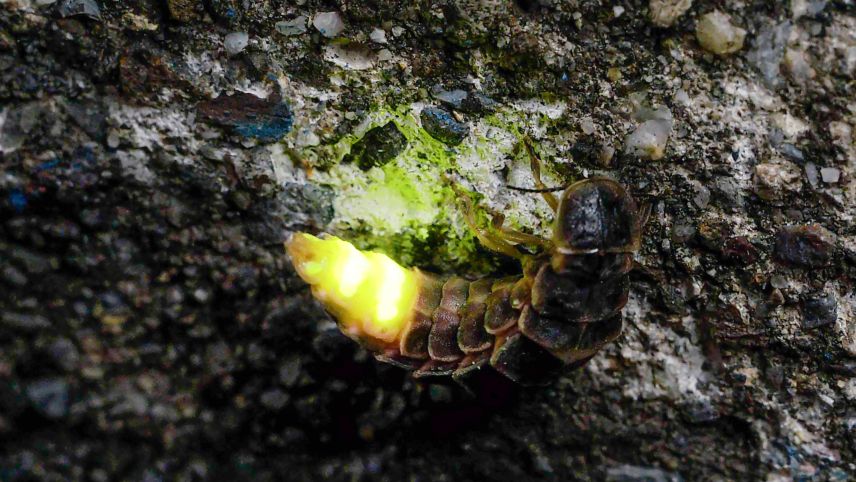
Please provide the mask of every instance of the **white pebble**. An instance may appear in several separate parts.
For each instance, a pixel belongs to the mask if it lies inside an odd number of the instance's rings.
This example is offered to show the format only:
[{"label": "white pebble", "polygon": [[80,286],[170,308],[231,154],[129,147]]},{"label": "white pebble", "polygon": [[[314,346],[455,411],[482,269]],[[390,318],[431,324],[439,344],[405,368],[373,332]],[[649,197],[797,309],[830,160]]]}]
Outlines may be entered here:
[{"label": "white pebble", "polygon": [[780,199],[784,192],[795,192],[799,190],[799,185],[800,174],[799,169],[795,164],[785,161],[777,163],[760,163],[755,166],[755,190],[759,197],[766,200],[773,200]]},{"label": "white pebble", "polygon": [[619,18],[625,11],[624,7],[620,6],[614,6],[613,9],[614,16],[615,18]]},{"label": "white pebble", "polygon": [[589,135],[593,134],[596,130],[596,126],[590,117],[585,117],[580,122],[580,127],[584,134]]},{"label": "white pebble", "polygon": [[742,49],[746,34],[745,30],[732,24],[730,16],[719,11],[715,10],[701,17],[698,22],[696,28],[696,35],[700,44],[705,50],[718,55],[725,55],[736,52]]},{"label": "white pebble", "polygon": [[324,59],[336,65],[349,70],[366,70],[372,68],[378,59],[378,55],[365,46],[358,44],[346,45],[348,46],[336,45],[325,46]]},{"label": "white pebble", "polygon": [[660,120],[649,120],[638,126],[634,132],[627,137],[625,151],[628,154],[634,155],[642,159],[657,160],[664,158],[666,146],[671,129],[671,122]]},{"label": "white pebble", "polygon": [[816,188],[818,185],[818,171],[816,166],[813,162],[808,162],[804,167],[808,181],[812,188]]},{"label": "white pebble", "polygon": [[643,122],[625,139],[625,153],[636,156],[641,159],[658,160],[664,157],[667,144],[673,125],[673,118],[671,112],[667,109],[663,107],[655,111],[646,109],[640,117]]},{"label": "white pebble", "polygon": [[829,123],[829,130],[830,134],[835,141],[845,147],[853,142],[852,129],[848,123],[838,121],[834,121]]},{"label": "white pebble", "polygon": [[282,35],[289,36],[299,35],[306,32],[306,26],[307,16],[300,16],[290,21],[281,21],[276,23],[275,26],[276,30]]},{"label": "white pebble", "polygon": [[373,42],[381,44],[387,44],[386,32],[382,29],[375,27],[370,34],[370,38]]},{"label": "white pebble", "polygon": [[692,0],[650,0],[649,7],[649,13],[651,21],[654,25],[661,27],[669,27],[692,6]]},{"label": "white pebble", "polygon": [[338,12],[332,11],[330,12],[321,12],[315,15],[313,19],[313,26],[324,36],[330,38],[338,36],[345,28],[344,24]]},{"label": "white pebble", "polygon": [[224,40],[224,45],[226,52],[230,57],[238,54],[244,50],[248,44],[248,34],[245,32],[234,32],[227,34]]},{"label": "white pebble", "polygon": [[831,184],[837,183],[839,181],[841,172],[838,168],[821,168],[820,172],[822,180],[826,183]]},{"label": "white pebble", "polygon": [[393,55],[391,51],[388,49],[384,48],[377,52],[377,60],[382,62],[386,62],[393,59]]},{"label": "white pebble", "polygon": [[807,52],[795,49],[787,49],[784,59],[784,66],[792,78],[800,84],[804,84],[809,80],[816,76],[816,72],[812,67]]}]

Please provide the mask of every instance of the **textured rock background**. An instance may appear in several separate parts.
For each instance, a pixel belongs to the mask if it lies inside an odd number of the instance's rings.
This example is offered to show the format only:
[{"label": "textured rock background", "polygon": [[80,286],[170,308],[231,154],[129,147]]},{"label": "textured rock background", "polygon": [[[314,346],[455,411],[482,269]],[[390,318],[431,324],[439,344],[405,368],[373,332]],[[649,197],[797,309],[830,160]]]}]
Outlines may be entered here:
[{"label": "textured rock background", "polygon": [[[856,222],[856,144],[856,9],[852,0],[651,2],[686,12],[662,28],[664,12],[650,12],[648,2],[520,0],[413,2],[178,0],[3,0],[0,11],[0,480],[700,480],[848,480],[856,476]],[[406,263],[475,275],[517,268],[474,246],[442,180],[444,173],[481,196],[481,207],[505,213],[511,224],[540,234],[549,231],[549,211],[539,198],[505,186],[532,186],[518,139],[530,135],[547,162],[547,181],[555,186],[592,173],[616,177],[652,208],[623,336],[580,371],[568,373],[552,387],[471,401],[448,387],[415,385],[399,370],[378,364],[344,337],[311,299],[286,260],[281,243],[293,230],[329,230],[362,246],[385,249]],[[744,48],[725,57],[706,53],[695,38],[696,19],[717,8],[747,33]],[[662,160],[624,142],[641,125],[655,125],[654,142],[669,132]],[[391,121],[400,134],[366,135]]]}]

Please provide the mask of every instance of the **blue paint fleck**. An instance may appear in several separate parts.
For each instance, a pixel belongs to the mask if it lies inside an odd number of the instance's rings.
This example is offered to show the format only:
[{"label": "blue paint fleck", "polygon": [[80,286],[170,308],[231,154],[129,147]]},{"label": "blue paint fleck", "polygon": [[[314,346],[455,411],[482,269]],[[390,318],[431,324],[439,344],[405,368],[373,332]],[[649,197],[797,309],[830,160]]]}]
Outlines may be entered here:
[{"label": "blue paint fleck", "polygon": [[233,18],[236,17],[237,13],[236,12],[233,8],[228,8],[226,12],[226,16],[229,18]]},{"label": "blue paint fleck", "polygon": [[50,170],[58,166],[61,161],[57,158],[44,162],[38,166],[37,165],[36,171],[38,172]]},{"label": "blue paint fleck", "polygon": [[288,105],[284,103],[280,103],[273,107],[270,112],[263,113],[257,117],[251,114],[246,116],[246,121],[242,122],[236,122],[234,128],[237,133],[244,136],[257,138],[264,141],[274,141],[278,140],[291,131],[293,124],[293,118]]},{"label": "blue paint fleck", "polygon": [[9,195],[9,201],[10,203],[17,213],[22,213],[26,207],[28,203],[26,196],[20,189],[12,189]]},{"label": "blue paint fleck", "polygon": [[569,80],[569,76],[568,76],[567,72],[563,72],[561,76],[561,81],[565,82]]}]

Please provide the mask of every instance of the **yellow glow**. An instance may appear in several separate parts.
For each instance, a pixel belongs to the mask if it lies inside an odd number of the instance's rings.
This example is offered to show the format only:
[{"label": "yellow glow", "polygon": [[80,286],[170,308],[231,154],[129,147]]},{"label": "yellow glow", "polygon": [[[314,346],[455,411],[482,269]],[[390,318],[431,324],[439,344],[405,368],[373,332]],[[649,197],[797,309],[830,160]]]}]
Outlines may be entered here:
[{"label": "yellow glow", "polygon": [[355,248],[351,247],[344,262],[338,272],[338,288],[340,293],[347,298],[354,296],[358,288],[368,274],[371,268],[370,264],[366,258]]},{"label": "yellow glow", "polygon": [[405,269],[384,254],[359,251],[349,243],[332,236],[322,239],[303,233],[296,233],[285,246],[299,275],[312,286],[313,295],[337,318],[343,331],[350,336],[357,338],[368,337],[390,343],[396,342],[399,334],[411,317],[418,293],[418,277],[414,271]]}]

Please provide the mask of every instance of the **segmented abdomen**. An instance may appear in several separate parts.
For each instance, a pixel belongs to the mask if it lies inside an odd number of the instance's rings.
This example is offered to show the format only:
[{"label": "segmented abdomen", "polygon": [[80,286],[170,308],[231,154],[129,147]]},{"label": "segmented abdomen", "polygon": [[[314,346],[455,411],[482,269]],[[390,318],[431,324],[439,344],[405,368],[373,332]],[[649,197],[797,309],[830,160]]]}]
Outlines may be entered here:
[{"label": "segmented abdomen", "polygon": [[601,347],[619,336],[622,326],[620,311],[627,301],[629,254],[575,255],[574,263],[587,269],[567,269],[558,275],[547,260],[533,264],[524,276],[470,281],[457,277],[442,278],[415,270],[420,282],[413,315],[400,333],[398,346],[377,354],[377,358],[413,370],[416,378],[448,376],[465,385],[484,370],[493,370],[516,382],[526,385],[539,384],[549,380],[564,365],[580,366],[590,359]]}]

